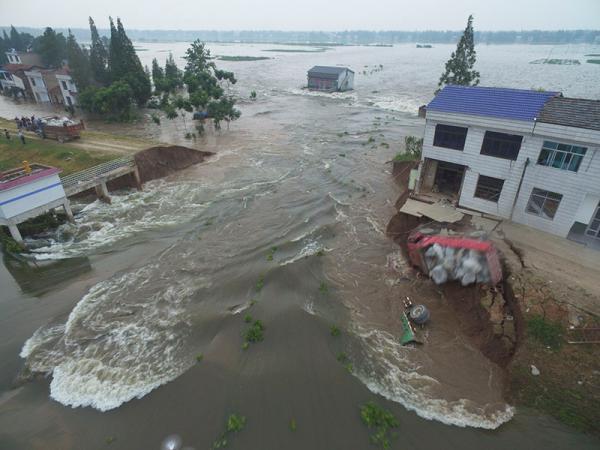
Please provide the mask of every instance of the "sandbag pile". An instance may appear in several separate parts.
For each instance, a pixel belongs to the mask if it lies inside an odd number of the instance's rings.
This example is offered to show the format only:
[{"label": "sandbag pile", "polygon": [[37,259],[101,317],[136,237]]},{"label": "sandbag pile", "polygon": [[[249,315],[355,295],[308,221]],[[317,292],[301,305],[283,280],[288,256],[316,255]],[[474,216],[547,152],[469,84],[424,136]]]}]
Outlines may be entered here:
[{"label": "sandbag pile", "polygon": [[490,281],[490,275],[486,257],[484,253],[473,250],[462,248],[458,249],[450,247],[445,247],[435,243],[424,252],[425,260],[430,276],[437,285],[442,284],[450,280],[460,280],[461,284],[464,286],[474,283],[486,283]]}]

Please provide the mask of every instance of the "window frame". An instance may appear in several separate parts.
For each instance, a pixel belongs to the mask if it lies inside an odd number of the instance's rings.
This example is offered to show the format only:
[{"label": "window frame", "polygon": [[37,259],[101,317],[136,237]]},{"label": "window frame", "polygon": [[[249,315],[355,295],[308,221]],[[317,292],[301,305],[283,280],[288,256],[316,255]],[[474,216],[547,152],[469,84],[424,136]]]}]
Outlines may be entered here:
[{"label": "window frame", "polygon": [[[482,155],[494,157],[507,160],[516,161],[518,158],[523,141],[523,135],[513,134],[489,130],[486,130],[484,136],[481,146],[480,153]],[[489,147],[490,142],[500,143],[495,146],[499,147],[503,144],[515,144],[517,139],[518,137],[518,147],[514,156],[502,155],[499,148],[491,149],[486,146],[486,140]],[[509,139],[502,139],[501,136],[505,136]],[[504,147],[502,151],[507,152]],[[498,151],[498,153],[494,152]]]},{"label": "window frame", "polygon": [[[526,206],[525,211],[527,213],[544,219],[553,221],[559,208],[564,196],[561,194],[534,187],[533,187]],[[548,202],[555,202],[556,204],[555,208],[551,216],[544,212]],[[539,206],[539,212],[530,206],[535,203],[534,197],[542,200],[541,204],[535,206]],[[551,198],[552,195],[556,198]]]},{"label": "window frame", "polygon": [[[464,151],[465,146],[468,133],[468,127],[463,127],[438,123],[434,127],[433,146],[442,148],[446,148],[459,151]],[[445,135],[447,139],[448,135],[450,135],[454,137],[460,145],[453,146],[451,141],[442,141],[441,136]],[[464,129],[464,137],[463,135],[463,131]],[[460,142],[461,138],[463,142]],[[441,129],[445,128],[445,130]]]},{"label": "window frame", "polygon": [[[548,140],[544,140],[539,154],[537,160],[536,164],[545,167],[556,169],[563,171],[577,173],[585,156],[587,153],[588,147],[584,147],[579,145],[562,143]],[[563,157],[560,161],[560,166],[554,165],[558,154],[563,155]],[[547,164],[542,163],[542,155],[546,152],[547,154]],[[575,170],[570,169],[574,161],[576,161]],[[582,154],[572,150],[576,148],[582,150]]]},{"label": "window frame", "polygon": [[[479,174],[477,182],[475,186],[475,190],[473,196],[475,198],[495,203],[498,203],[500,197],[503,189],[504,183],[506,180]],[[478,192],[480,188],[480,182],[488,180],[492,180],[495,182],[500,182],[499,190],[498,191],[495,200],[492,194],[491,198],[478,195]],[[484,192],[493,192],[493,188],[483,186],[482,188]]]}]

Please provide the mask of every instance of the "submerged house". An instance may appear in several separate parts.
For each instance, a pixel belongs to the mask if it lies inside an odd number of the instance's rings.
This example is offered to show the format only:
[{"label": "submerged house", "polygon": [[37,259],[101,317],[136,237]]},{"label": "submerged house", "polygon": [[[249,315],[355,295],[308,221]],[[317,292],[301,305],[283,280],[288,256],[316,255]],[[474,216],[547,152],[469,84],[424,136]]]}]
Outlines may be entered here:
[{"label": "submerged house", "polygon": [[345,91],[353,89],[354,83],[354,72],[350,69],[346,67],[322,66],[315,66],[309,70],[307,75],[308,79],[308,88],[310,89],[329,92],[340,91]]},{"label": "submerged house", "polygon": [[440,192],[455,198],[460,206],[517,222],[557,235],[581,242],[600,249],[600,100],[565,98],[561,93],[484,87],[447,86],[426,106],[426,126],[417,186],[417,192]]}]

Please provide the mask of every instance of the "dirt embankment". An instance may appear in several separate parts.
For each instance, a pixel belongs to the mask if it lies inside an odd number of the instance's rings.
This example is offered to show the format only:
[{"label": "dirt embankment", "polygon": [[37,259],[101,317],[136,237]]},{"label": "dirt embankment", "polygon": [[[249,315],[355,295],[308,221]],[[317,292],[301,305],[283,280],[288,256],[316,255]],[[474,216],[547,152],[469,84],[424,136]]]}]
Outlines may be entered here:
[{"label": "dirt embankment", "polygon": [[134,157],[139,171],[142,183],[155,179],[164,177],[177,171],[182,170],[195,164],[202,162],[208,157],[215,154],[211,152],[201,151],[181,146],[156,146],[136,153]]},{"label": "dirt embankment", "polygon": [[[181,146],[156,146],[137,152],[134,157],[142,183],[161,178],[198,163],[202,162],[208,157],[215,154],[211,152],[201,151]],[[110,181],[106,184],[109,190],[115,190],[135,187],[135,179],[131,173]],[[86,195],[94,194],[93,190],[81,194]]]}]

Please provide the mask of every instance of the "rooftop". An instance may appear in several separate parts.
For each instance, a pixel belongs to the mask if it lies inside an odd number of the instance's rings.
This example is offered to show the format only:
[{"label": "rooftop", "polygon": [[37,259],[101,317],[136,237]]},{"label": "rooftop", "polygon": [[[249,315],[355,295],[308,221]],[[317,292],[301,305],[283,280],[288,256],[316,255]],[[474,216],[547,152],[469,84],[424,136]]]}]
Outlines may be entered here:
[{"label": "rooftop", "polygon": [[348,70],[348,71],[352,72],[353,71],[346,67],[334,66],[315,66],[308,71],[308,75],[314,75],[318,74],[321,75],[338,76],[342,73]]},{"label": "rooftop", "polygon": [[545,104],[540,113],[537,120],[546,123],[600,131],[600,100],[581,99],[573,98],[556,97],[551,99]]},{"label": "rooftop", "polygon": [[558,92],[552,92],[491,87],[475,87],[450,85],[443,88],[427,106],[427,110],[482,116],[524,121],[534,121],[548,100],[562,94]]},{"label": "rooftop", "polygon": [[0,70],[6,71],[7,72],[14,73],[19,70],[22,70],[27,71],[32,69],[33,68],[38,68],[39,66],[27,64],[5,64],[1,66],[0,65]]},{"label": "rooftop", "polygon": [[60,172],[58,168],[35,163],[30,164],[31,172],[27,173],[23,167],[20,167],[3,172],[0,172],[0,192],[6,190],[29,183],[38,179],[52,175]]}]

